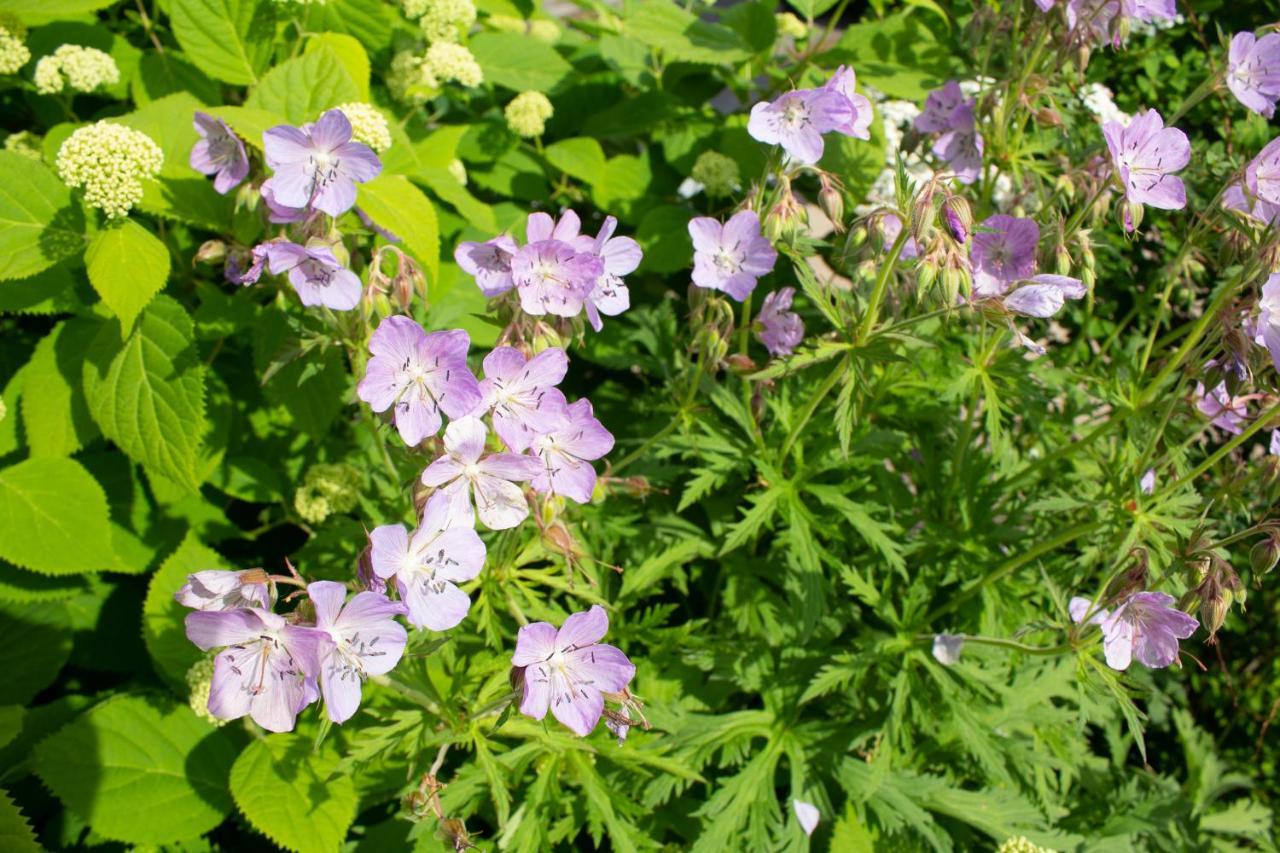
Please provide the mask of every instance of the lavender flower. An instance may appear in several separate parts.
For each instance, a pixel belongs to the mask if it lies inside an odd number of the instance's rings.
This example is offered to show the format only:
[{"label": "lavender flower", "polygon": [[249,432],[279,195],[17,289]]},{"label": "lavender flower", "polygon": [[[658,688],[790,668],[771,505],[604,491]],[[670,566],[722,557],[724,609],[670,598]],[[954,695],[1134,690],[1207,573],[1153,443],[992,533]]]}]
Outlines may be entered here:
[{"label": "lavender flower", "polygon": [[1041,274],[1033,277],[1027,282],[1003,298],[1003,303],[1006,309],[1016,314],[1039,318],[1047,318],[1055,315],[1061,310],[1067,299],[1075,300],[1083,297],[1087,292],[1081,280],[1065,276]]},{"label": "lavender flower", "polygon": [[1182,209],[1187,201],[1183,181],[1172,174],[1187,166],[1190,158],[1190,145],[1186,134],[1175,128],[1165,128],[1160,114],[1153,109],[1133,117],[1127,127],[1116,121],[1104,122],[1103,132],[1118,176],[1130,203],[1148,205],[1162,209]]},{"label": "lavender flower", "polygon": [[315,608],[317,629],[327,635],[320,663],[320,683],[328,716],[335,723],[343,723],[355,713],[361,700],[363,682],[370,675],[383,675],[393,669],[402,657],[407,639],[407,632],[393,617],[406,613],[404,605],[375,592],[359,592],[347,603],[345,585],[330,581],[319,581],[307,585],[307,593]]},{"label": "lavender flower", "polygon": [[957,80],[948,80],[942,88],[931,92],[927,95],[924,108],[913,122],[914,129],[922,133],[940,133],[952,129],[956,122],[954,115],[957,109],[972,102],[966,100]]},{"label": "lavender flower", "polygon": [[1142,494],[1146,495],[1150,495],[1154,493],[1156,482],[1156,473],[1154,468],[1149,468],[1142,476],[1139,483]]},{"label": "lavender flower", "polygon": [[244,144],[224,121],[196,110],[193,122],[196,131],[202,137],[193,145],[189,158],[190,166],[205,175],[214,175],[213,189],[220,194],[225,194],[243,181],[249,172],[249,163]]},{"label": "lavender flower", "polygon": [[856,74],[852,68],[841,65],[829,80],[823,85],[822,90],[835,92],[843,96],[848,104],[851,116],[849,120],[833,129],[844,135],[866,140],[870,138],[869,129],[873,116],[871,103],[865,96],[856,93]]},{"label": "lavender flower", "polygon": [[380,526],[370,533],[370,557],[374,572],[382,579],[394,578],[400,597],[407,604],[409,621],[416,627],[439,631],[451,629],[460,623],[469,612],[470,598],[456,585],[474,579],[482,570],[486,556],[486,546],[471,526],[447,526],[447,505],[429,503],[418,528],[410,536],[401,524]]},{"label": "lavender flower", "polygon": [[1243,425],[1248,418],[1247,405],[1244,399],[1232,396],[1228,390],[1225,381],[1221,381],[1211,392],[1207,391],[1202,382],[1197,382],[1195,394],[1197,398],[1197,409],[1211,419],[1212,424],[1234,434],[1241,434]]},{"label": "lavender flower", "polygon": [[643,253],[638,243],[630,237],[613,237],[618,222],[614,216],[607,216],[595,238],[579,236],[574,243],[580,251],[594,255],[600,259],[602,267],[601,273],[588,293],[585,308],[589,321],[596,332],[600,331],[603,325],[600,315],[613,316],[619,315],[631,306],[628,288],[623,281],[623,277],[635,271],[643,260]]},{"label": "lavender flower", "polygon": [[626,688],[634,676],[635,668],[623,652],[613,646],[599,643],[608,630],[608,618],[602,607],[595,605],[588,611],[570,615],[559,630],[547,622],[532,623],[520,628],[512,665],[524,668],[521,713],[537,720],[544,719],[548,710],[563,724],[580,736],[586,736],[594,729],[603,712],[603,693],[617,693]]},{"label": "lavender flower", "polygon": [[812,836],[820,820],[820,813],[817,807],[811,803],[797,799],[793,799],[793,810],[800,826],[807,836]]},{"label": "lavender flower", "polygon": [[266,164],[274,170],[273,189],[276,201],[284,206],[296,208],[312,207],[336,217],[354,206],[356,195],[355,184],[371,180],[381,172],[380,160],[366,144],[353,142],[350,122],[341,110],[330,109],[313,124],[297,128],[284,124],[264,132],[263,141]]},{"label": "lavender flower", "polygon": [[960,660],[964,644],[964,635],[938,634],[933,638],[932,655],[937,661],[945,666],[952,666]]},{"label": "lavender flower", "polygon": [[1259,39],[1251,32],[1241,32],[1234,36],[1230,44],[1226,82],[1228,87],[1241,103],[1249,109],[1269,119],[1273,116],[1276,103],[1280,98],[1280,33],[1271,32]]},{"label": "lavender flower", "polygon": [[517,349],[510,347],[497,347],[483,360],[485,378],[480,384],[483,411],[492,411],[492,423],[494,430],[511,451],[523,454],[535,437],[562,423],[567,418],[567,400],[556,387],[567,373],[568,359],[563,349],[550,348],[529,359]]},{"label": "lavender flower", "polygon": [[1273,456],[1280,456],[1280,429],[1273,429],[1270,434],[1269,453]]},{"label": "lavender flower", "polygon": [[267,209],[269,222],[277,224],[287,224],[305,221],[310,215],[306,207],[290,207],[280,203],[276,197],[274,187],[274,178],[269,178],[263,182],[259,189],[260,194]]},{"label": "lavender flower", "polygon": [[1258,304],[1259,314],[1253,328],[1254,340],[1258,345],[1266,347],[1277,370],[1280,371],[1280,273],[1272,273],[1263,287],[1261,297]]},{"label": "lavender flower", "polygon": [[1271,225],[1280,222],[1280,204],[1274,204],[1261,198],[1251,191],[1245,183],[1237,182],[1227,187],[1223,194],[1222,203],[1224,208],[1238,212],[1247,217],[1257,220],[1265,225]]},{"label": "lavender flower", "polygon": [[579,218],[570,210],[555,224],[545,212],[529,215],[526,232],[530,242],[515,253],[511,261],[512,277],[520,295],[522,311],[535,316],[550,314],[565,317],[573,317],[580,313],[594,284],[604,271],[602,259],[591,253],[580,251],[572,244],[578,236]]},{"label": "lavender flower", "polygon": [[1159,19],[1172,20],[1176,18],[1176,0],[1091,0],[1068,0],[1066,8],[1068,25],[1080,41],[1110,42],[1113,47],[1119,47],[1133,21],[1147,22]]},{"label": "lavender flower", "polygon": [[266,608],[270,606],[270,593],[265,574],[260,571],[249,571],[205,570],[188,575],[187,581],[174,596],[175,600],[184,606],[203,611],[220,611],[251,607]]},{"label": "lavender flower", "polygon": [[790,310],[794,296],[794,287],[785,287],[766,295],[758,317],[761,327],[758,337],[773,356],[789,356],[804,337],[804,325],[799,315]]},{"label": "lavender flower", "polygon": [[561,495],[582,504],[590,503],[596,481],[596,473],[590,462],[608,454],[613,448],[614,438],[594,416],[590,400],[580,398],[567,408],[567,420],[533,439],[533,450],[540,463],[531,484],[537,492]]},{"label": "lavender flower", "polygon": [[853,106],[842,90],[825,87],[817,90],[795,90],[785,93],[773,102],[760,102],[753,106],[747,126],[748,134],[760,142],[772,145],[779,145],[796,161],[810,165],[815,164],[821,159],[824,149],[823,134],[856,126],[857,121]]},{"label": "lavender flower", "polygon": [[746,210],[737,213],[724,225],[712,218],[700,217],[690,220],[688,228],[695,249],[692,281],[696,286],[723,291],[737,301],[743,301],[755,288],[758,278],[771,272],[776,262],[777,252],[761,233],[759,218],[754,211]]},{"label": "lavender flower", "polygon": [[227,720],[249,715],[257,724],[272,732],[292,731],[298,713],[319,696],[316,684],[322,648],[327,641],[326,635],[314,629],[290,625],[279,615],[260,609],[237,609],[233,610],[193,612],[186,617],[186,632],[189,640],[202,650],[224,648],[216,656],[207,710],[217,718]]},{"label": "lavender flower", "polygon": [[288,273],[288,278],[304,306],[324,306],[334,310],[351,310],[359,304],[362,288],[359,277],[336,259],[331,247],[321,242],[313,241],[304,247],[287,241],[274,241],[264,244],[268,268],[272,274]]},{"label": "lavender flower", "polygon": [[1245,174],[1245,185],[1251,194],[1273,205],[1280,205],[1280,137],[1269,142],[1248,165]]},{"label": "lavender flower", "polygon": [[470,341],[464,329],[427,333],[412,318],[393,316],[382,321],[370,340],[369,347],[373,355],[357,388],[357,395],[377,413],[393,407],[397,431],[408,446],[417,446],[425,438],[436,434],[442,424],[441,412],[452,418],[460,418],[471,412],[481,401],[479,383],[467,367],[466,359]]},{"label": "lavender flower", "polygon": [[976,129],[973,99],[965,99],[957,81],[951,79],[941,89],[933,91],[927,96],[924,108],[912,125],[922,133],[942,133],[932,147],[933,154],[946,162],[962,183],[969,184],[975,182],[981,173],[984,141]]},{"label": "lavender flower", "polygon": [[229,254],[224,269],[224,278],[231,283],[248,286],[257,282],[260,278],[267,260],[267,250],[268,244],[259,244],[252,249],[250,255],[250,266],[246,269],[242,269],[240,256],[235,253]]},{"label": "lavender flower", "polygon": [[455,249],[454,258],[460,268],[475,279],[482,293],[487,297],[494,297],[515,287],[512,275],[512,260],[519,247],[511,237],[504,234],[485,242],[462,242]]},{"label": "lavender flower", "polygon": [[487,428],[477,417],[464,417],[450,423],[444,434],[445,454],[431,463],[421,476],[422,484],[438,488],[428,501],[427,511],[442,511],[449,526],[474,524],[475,514],[490,529],[507,529],[517,526],[528,516],[529,508],[523,492],[516,482],[531,480],[539,474],[537,460],[530,456],[502,453],[484,455]]},{"label": "lavender flower", "polygon": [[1038,224],[1034,220],[998,214],[986,219],[972,236],[971,260],[973,276],[973,293],[978,296],[1002,296],[1016,282],[1029,278],[1036,269],[1036,256],[1040,233]]},{"label": "lavender flower", "polygon": [[[1104,639],[1104,654],[1108,665],[1119,671],[1127,670],[1135,656],[1141,664],[1154,669],[1168,667],[1178,658],[1178,640],[1189,638],[1199,626],[1198,620],[1175,608],[1176,599],[1169,594],[1157,592],[1137,592],[1128,597],[1114,612],[1099,609],[1089,621],[1100,626]],[[1085,599],[1073,599],[1071,603],[1072,619],[1078,623],[1092,604]]]}]

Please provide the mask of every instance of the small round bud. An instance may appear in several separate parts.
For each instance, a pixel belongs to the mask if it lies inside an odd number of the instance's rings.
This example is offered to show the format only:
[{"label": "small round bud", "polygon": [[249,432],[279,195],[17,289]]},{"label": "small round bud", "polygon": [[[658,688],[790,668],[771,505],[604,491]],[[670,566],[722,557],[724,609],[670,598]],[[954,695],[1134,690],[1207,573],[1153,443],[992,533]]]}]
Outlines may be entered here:
[{"label": "small round bud", "polygon": [[844,211],[844,205],[843,194],[833,186],[824,183],[818,194],[819,206],[831,222],[836,232],[840,233],[845,230],[843,221]]},{"label": "small round bud", "polygon": [[520,94],[505,107],[504,114],[508,126],[515,135],[527,138],[541,137],[545,130],[545,123],[554,113],[554,109],[548,98],[540,92],[527,91]]},{"label": "small round bud", "polygon": [[973,225],[973,218],[970,206],[963,197],[951,195],[944,200],[942,206],[943,215],[949,232],[956,242],[962,245],[966,243],[968,236],[972,233]]},{"label": "small round bud", "polygon": [[196,252],[193,259],[194,263],[204,265],[218,265],[224,263],[228,255],[228,248],[226,243],[220,240],[215,239],[204,242]]},{"label": "small round bud", "polygon": [[1059,243],[1055,248],[1054,256],[1055,260],[1055,270],[1058,275],[1065,276],[1070,275],[1072,268],[1072,259],[1070,254],[1065,245]]},{"label": "small round bud", "polygon": [[392,147],[392,140],[387,119],[378,109],[366,103],[351,102],[337,106],[352,126],[352,139],[368,146],[376,152],[381,153]]},{"label": "small round bud", "polygon": [[1255,544],[1250,552],[1250,563],[1254,574],[1264,575],[1272,571],[1280,560],[1280,543],[1274,535],[1268,535],[1265,539]]},{"label": "small round bud", "polygon": [[693,166],[690,176],[693,180],[703,185],[704,192],[711,198],[727,197],[738,191],[741,182],[740,167],[735,160],[717,151],[708,150],[700,154]]}]

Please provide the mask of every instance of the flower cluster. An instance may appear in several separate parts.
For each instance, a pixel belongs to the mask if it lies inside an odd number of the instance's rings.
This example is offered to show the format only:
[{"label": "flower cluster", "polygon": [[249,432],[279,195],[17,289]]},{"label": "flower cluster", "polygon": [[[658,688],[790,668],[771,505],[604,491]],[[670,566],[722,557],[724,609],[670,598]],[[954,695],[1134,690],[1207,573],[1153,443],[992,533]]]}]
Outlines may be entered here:
[{"label": "flower cluster", "polygon": [[15,16],[7,12],[0,12],[0,74],[15,74],[29,61],[31,54],[25,43],[27,32],[25,25]]},{"label": "flower cluster", "polygon": [[476,8],[472,0],[427,0],[423,2],[416,0],[409,0],[405,5],[407,14],[411,6],[415,11],[420,8],[422,13],[409,17],[417,17],[424,36],[431,43],[440,42],[457,43],[467,34],[476,21],[477,15]]},{"label": "flower cluster", "polygon": [[914,129],[922,133],[939,134],[932,147],[932,153],[943,161],[961,183],[968,184],[974,183],[982,173],[984,141],[977,129],[974,111],[975,99],[966,99],[958,81],[950,80],[940,89],[927,95],[924,110],[914,119]]},{"label": "flower cluster", "polygon": [[455,81],[465,87],[472,88],[480,86],[484,82],[483,72],[478,62],[469,49],[461,45],[447,42],[435,42],[428,47],[424,60],[425,67],[431,76],[441,83]]},{"label": "flower cluster", "polygon": [[294,508],[303,520],[313,524],[321,523],[331,515],[349,512],[355,508],[363,479],[358,469],[349,464],[332,464],[323,463],[314,465],[307,471],[302,484],[295,492]]},{"label": "flower cluster", "polygon": [[78,92],[92,92],[100,87],[113,85],[119,82],[120,74],[115,61],[110,55],[95,48],[72,45],[61,45],[52,54],[42,57],[38,62],[33,76],[37,91],[42,94],[57,94],[68,88]]},{"label": "flower cluster", "polygon": [[391,147],[392,139],[387,118],[376,108],[369,104],[360,102],[343,103],[336,107],[348,120],[352,128],[352,141],[366,145],[376,153],[382,153]]},{"label": "flower cluster", "polygon": [[541,136],[545,129],[545,123],[554,113],[552,105],[548,98],[539,91],[527,91],[518,95],[504,108],[504,116],[511,131],[521,137],[532,138]]},{"label": "flower cluster", "polygon": [[752,108],[747,129],[752,138],[767,144],[778,145],[795,161],[809,165],[818,163],[824,151],[823,135],[832,132],[868,140],[872,113],[869,100],[855,91],[856,77],[852,69],[841,66],[824,85],[816,89],[788,91],[772,102],[759,102]]},{"label": "flower cluster", "polygon": [[43,161],[42,137],[26,130],[13,133],[5,137],[3,145],[3,150],[16,153],[34,160],[38,162]]},{"label": "flower cluster", "polygon": [[56,160],[57,170],[64,183],[73,188],[83,188],[86,203],[103,211],[109,219],[125,216],[143,197],[143,181],[157,177],[163,163],[163,153],[157,144],[143,132],[103,120],[77,129],[60,146]]},{"label": "flower cluster", "polygon": [[630,307],[630,295],[622,278],[637,269],[643,257],[640,247],[631,237],[614,237],[617,222],[613,216],[606,217],[595,238],[580,233],[581,222],[574,210],[566,210],[557,222],[545,213],[529,214],[526,226],[527,245],[520,246],[508,235],[501,235],[485,242],[462,242],[455,249],[455,261],[474,279],[485,296],[494,297],[515,289],[523,312],[533,316],[552,315],[571,319],[584,312],[595,331],[602,329],[601,315],[616,316]]}]

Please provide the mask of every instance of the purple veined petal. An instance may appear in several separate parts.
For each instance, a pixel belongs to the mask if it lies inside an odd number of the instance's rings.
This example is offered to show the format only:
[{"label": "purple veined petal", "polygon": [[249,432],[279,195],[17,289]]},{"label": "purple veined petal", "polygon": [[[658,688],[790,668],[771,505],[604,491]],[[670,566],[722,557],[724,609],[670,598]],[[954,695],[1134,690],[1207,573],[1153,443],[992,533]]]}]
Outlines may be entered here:
[{"label": "purple veined petal", "polygon": [[610,452],[614,445],[614,437],[594,416],[593,408],[589,399],[581,398],[569,406],[569,414],[571,428],[563,435],[558,437],[557,444],[574,455],[584,459],[599,459]]},{"label": "purple veined petal", "polygon": [[482,365],[486,383],[496,379],[501,380],[504,384],[513,380],[525,366],[528,360],[524,354],[514,347],[506,346],[500,346],[493,349],[483,360]]},{"label": "purple veined petal", "polygon": [[916,130],[925,133],[939,133],[952,129],[952,117],[955,111],[965,100],[957,80],[949,80],[943,87],[930,93],[926,98],[925,105],[920,115],[915,118],[913,125]]},{"label": "purple veined petal", "polygon": [[330,641],[328,635],[323,631],[314,628],[285,624],[280,633],[283,645],[306,676],[314,677],[319,672],[319,663],[324,655],[324,645]]},{"label": "purple veined petal", "polygon": [[307,594],[315,608],[317,628],[327,629],[335,624],[346,600],[347,590],[344,584],[331,581],[318,581],[307,585]]},{"label": "purple veined petal", "polygon": [[759,218],[754,210],[743,210],[736,213],[726,222],[721,230],[717,248],[728,248],[736,246],[747,247],[761,238],[761,227]]},{"label": "purple veined petal", "polygon": [[1154,493],[1156,482],[1156,473],[1154,468],[1148,468],[1140,479],[1139,483],[1140,491],[1145,495],[1150,495]]},{"label": "purple veined petal", "polygon": [[[607,274],[598,281],[596,286],[589,295],[588,310],[594,309],[600,313],[609,316],[616,316],[627,310],[630,306],[629,289],[620,279],[611,274]],[[595,320],[596,331],[599,331],[599,323]]]},{"label": "purple veined petal", "polygon": [[1004,305],[1007,310],[1019,315],[1041,318],[1047,318],[1059,313],[1065,302],[1063,291],[1055,286],[1043,284],[1029,284],[1018,288],[1003,298]]},{"label": "purple veined petal", "polygon": [[273,670],[267,677],[276,685],[251,699],[250,716],[259,726],[271,732],[280,733],[293,731],[299,711],[309,703],[303,677],[297,675],[283,662],[278,661],[278,656],[274,655],[268,660]]},{"label": "purple veined petal", "polygon": [[555,653],[557,632],[554,626],[545,622],[536,622],[521,627],[518,632],[516,646],[511,662],[515,666],[522,667],[545,661]]},{"label": "purple veined petal", "polygon": [[503,480],[519,482],[530,480],[540,472],[540,465],[535,457],[516,453],[495,453],[485,457],[477,463],[478,472],[485,476]]},{"label": "purple veined petal", "polygon": [[351,141],[353,131],[349,119],[341,110],[334,108],[326,111],[320,117],[310,128],[310,140],[312,148],[328,151],[334,151]]},{"label": "purple veined petal", "polygon": [[543,720],[548,712],[551,700],[551,679],[548,671],[545,666],[540,663],[531,662],[527,667],[524,673],[524,682],[522,699],[519,709],[522,714],[536,720]]},{"label": "purple veined petal", "polygon": [[352,717],[358,709],[362,698],[362,680],[339,662],[340,655],[335,646],[321,668],[320,683],[323,692],[326,713],[331,721],[337,724],[342,724]]},{"label": "purple veined petal", "polygon": [[[1075,596],[1070,599],[1068,610],[1070,617],[1074,623],[1080,624],[1093,605],[1092,601],[1086,598]],[[1106,609],[1098,608],[1089,619],[1089,624],[1100,625],[1110,615]]]},{"label": "purple veined petal", "polygon": [[210,713],[218,719],[227,720],[239,719],[249,714],[252,703],[253,695],[243,687],[243,673],[252,671],[252,667],[261,664],[261,652],[256,644],[250,648],[244,646],[227,648],[217,654],[214,660],[214,669],[207,706]]},{"label": "purple veined petal", "polygon": [[597,479],[597,475],[591,463],[570,455],[562,454],[542,454],[545,468],[530,482],[535,491],[541,493],[551,493],[568,498],[580,504],[591,503]]},{"label": "purple veined petal", "polygon": [[382,169],[382,163],[376,154],[366,145],[362,143],[347,143],[339,148],[335,153],[339,159],[343,170],[353,180],[358,183],[368,182],[378,176]]},{"label": "purple veined petal", "polygon": [[1267,144],[1249,164],[1246,169],[1246,185],[1253,194],[1272,204],[1280,204],[1280,136]]},{"label": "purple veined petal", "polygon": [[721,290],[739,302],[743,302],[754,290],[758,283],[757,277],[745,271],[736,273],[724,280],[721,285]]},{"label": "purple veined petal", "polygon": [[1275,429],[1271,431],[1269,447],[1269,453],[1273,456],[1280,456],[1280,429]]},{"label": "purple veined petal", "polygon": [[[286,125],[280,125],[263,132],[263,146],[265,163],[274,170],[288,165],[305,163],[312,155],[311,139],[308,135],[297,128]],[[305,204],[305,200],[297,206]]]},{"label": "purple veined petal", "polygon": [[509,529],[518,526],[529,514],[528,502],[519,486],[508,480],[484,474],[478,474],[472,480],[475,503],[475,510],[481,522],[491,529],[496,530]]},{"label": "purple veined petal", "polygon": [[307,209],[302,207],[290,207],[280,203],[275,193],[275,177],[268,179],[262,183],[259,189],[262,199],[268,210],[268,221],[277,224],[285,224],[305,221],[309,215]]},{"label": "purple veined petal", "polygon": [[621,277],[629,274],[635,271],[643,260],[643,252],[637,241],[632,238],[623,236],[610,239],[605,243],[603,249],[598,252],[603,262],[605,273],[611,275]]},{"label": "purple veined petal", "polygon": [[579,236],[581,225],[580,219],[577,213],[571,209],[566,209],[562,214],[552,230],[550,239],[571,243]]},{"label": "purple veined petal", "polygon": [[446,526],[474,527],[475,521],[475,512],[471,498],[471,484],[467,478],[460,477],[432,494],[424,508],[424,515],[438,515]]},{"label": "purple veined petal", "polygon": [[268,270],[275,276],[289,271],[309,259],[310,256],[306,248],[286,240],[274,240],[259,245],[266,254]]},{"label": "purple veined petal", "polygon": [[463,464],[450,456],[443,456],[430,463],[421,476],[421,482],[425,485],[431,487],[440,487],[458,478],[463,472]]},{"label": "purple veined petal", "polygon": [[555,225],[553,218],[545,212],[536,212],[528,215],[526,226],[526,242],[531,243],[551,240]]},{"label": "purple veined petal", "polygon": [[842,93],[824,88],[806,91],[806,99],[810,112],[812,127],[819,135],[846,127],[852,127],[856,118],[852,101]]},{"label": "purple veined petal", "polygon": [[316,209],[335,217],[340,216],[354,206],[356,198],[356,189],[354,183],[349,179],[344,179],[340,177],[320,186],[309,199],[310,205]]},{"label": "purple veined petal", "polygon": [[253,609],[239,609],[223,611],[198,611],[187,614],[185,621],[187,637],[194,645],[203,650],[246,643],[255,639],[265,632],[276,631],[284,626],[283,618],[268,611]]},{"label": "purple veined petal", "polygon": [[1087,289],[1081,280],[1068,276],[1052,274],[1037,274],[1030,279],[1031,282],[1054,287],[1060,290],[1067,299],[1075,300],[1085,297]]},{"label": "purple veined petal", "polygon": [[635,676],[636,668],[622,651],[611,645],[598,643],[565,655],[575,676],[587,681],[596,689],[606,692],[618,692],[627,686]]},{"label": "purple veined petal", "polygon": [[408,393],[395,408],[394,418],[397,431],[407,446],[416,447],[425,439],[438,433],[442,422],[439,411],[434,402],[416,394]]},{"label": "purple veined petal", "polygon": [[1118,121],[1113,120],[1102,123],[1102,131],[1112,160],[1118,163],[1124,150],[1124,140],[1125,126]]},{"label": "purple veined petal", "polygon": [[688,230],[696,252],[709,253],[717,252],[721,247],[721,239],[723,227],[718,220],[708,217],[695,217],[688,222]]},{"label": "purple veined petal", "polygon": [[511,260],[519,248],[513,239],[505,234],[483,243],[467,242],[459,244],[455,251],[454,257],[460,268],[475,278],[477,285],[485,296],[494,297],[515,287],[511,272]]},{"label": "purple veined petal", "polygon": [[409,536],[403,524],[392,524],[377,527],[369,535],[371,549],[370,556],[373,571],[379,578],[388,579],[399,571],[409,550]]},{"label": "purple veined petal", "polygon": [[484,450],[488,430],[480,419],[472,417],[460,417],[451,422],[445,431],[443,442],[446,450],[462,464],[473,464],[478,461]]},{"label": "purple veined petal", "polygon": [[483,541],[472,527],[455,526],[436,531],[428,531],[421,528],[414,536],[411,547],[420,563],[427,570],[433,571],[436,578],[456,583],[464,583],[477,577],[483,568],[486,556],[486,548]]},{"label": "purple veined petal", "polygon": [[437,631],[449,630],[462,622],[469,611],[471,601],[464,592],[451,582],[443,581],[429,582],[424,575],[416,574],[407,579],[397,576],[397,586],[408,608],[408,620],[416,627]]},{"label": "purple veined petal", "polygon": [[584,737],[590,734],[595,727],[603,713],[603,698],[599,691],[591,687],[578,686],[571,691],[561,684],[561,679],[553,675],[551,687],[551,712],[556,719],[576,734]]},{"label": "purple veined petal", "polygon": [[555,644],[556,651],[562,652],[585,647],[598,643],[607,633],[609,621],[606,611],[600,605],[594,605],[588,610],[572,614],[567,618],[558,632]]}]

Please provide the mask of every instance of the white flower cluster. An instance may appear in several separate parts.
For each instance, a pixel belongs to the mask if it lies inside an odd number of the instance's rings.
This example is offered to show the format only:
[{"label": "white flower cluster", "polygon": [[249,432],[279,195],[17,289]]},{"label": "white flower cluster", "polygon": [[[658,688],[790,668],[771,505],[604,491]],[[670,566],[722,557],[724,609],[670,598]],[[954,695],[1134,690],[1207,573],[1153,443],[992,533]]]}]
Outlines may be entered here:
[{"label": "white flower cluster", "polygon": [[554,45],[560,39],[560,30],[554,21],[543,19],[527,20],[511,16],[493,15],[485,18],[485,24],[496,31],[528,35],[539,41]]},{"label": "white flower cluster", "polygon": [[103,211],[109,219],[123,216],[142,199],[143,181],[157,176],[163,163],[163,152],[152,139],[140,131],[106,121],[100,121],[75,130],[63,143],[59,149],[56,162],[58,173],[70,188],[83,188],[86,203]]},{"label": "white flower cluster", "polygon": [[386,78],[388,89],[395,100],[404,103],[418,105],[423,104],[439,91],[439,80],[428,70],[424,57],[406,49],[398,53],[392,59],[389,73]]},{"label": "white flower cluster", "polygon": [[1081,101],[1087,110],[1096,116],[1100,122],[1117,121],[1127,125],[1130,120],[1130,116],[1118,108],[1114,101],[1112,91],[1106,86],[1100,83],[1090,83],[1082,87],[1078,93]]},{"label": "white flower cluster", "polygon": [[19,154],[30,158],[38,162],[43,160],[42,137],[27,130],[23,130],[11,134],[4,139],[3,150]]},{"label": "white flower cluster", "polygon": [[472,88],[480,86],[484,79],[482,69],[469,49],[461,45],[442,42],[438,42],[429,46],[425,56],[425,63],[427,71],[441,82],[456,81],[466,87]]},{"label": "white flower cluster", "polygon": [[24,42],[27,34],[26,27],[12,14],[0,11],[0,74],[13,74],[20,70],[29,60],[31,55]]},{"label": "white flower cluster", "polygon": [[544,94],[534,91],[528,91],[520,94],[507,105],[504,112],[508,127],[519,136],[530,138],[541,136],[545,129],[545,123],[553,114],[553,106]]},{"label": "white flower cluster", "polygon": [[376,152],[380,153],[390,148],[393,142],[386,117],[374,107],[366,103],[358,102],[351,102],[336,107],[346,116],[352,127],[352,138],[357,142],[364,143]]},{"label": "white flower cluster", "polygon": [[120,74],[114,59],[108,54],[98,49],[76,45],[61,45],[54,53],[41,58],[37,64],[34,76],[37,91],[42,94],[57,94],[69,87],[73,91],[90,92],[102,86],[114,85],[119,82]]},{"label": "white flower cluster", "polygon": [[426,39],[432,43],[438,42],[457,43],[467,34],[476,21],[477,16],[475,4],[471,0],[426,0],[419,24]]}]

